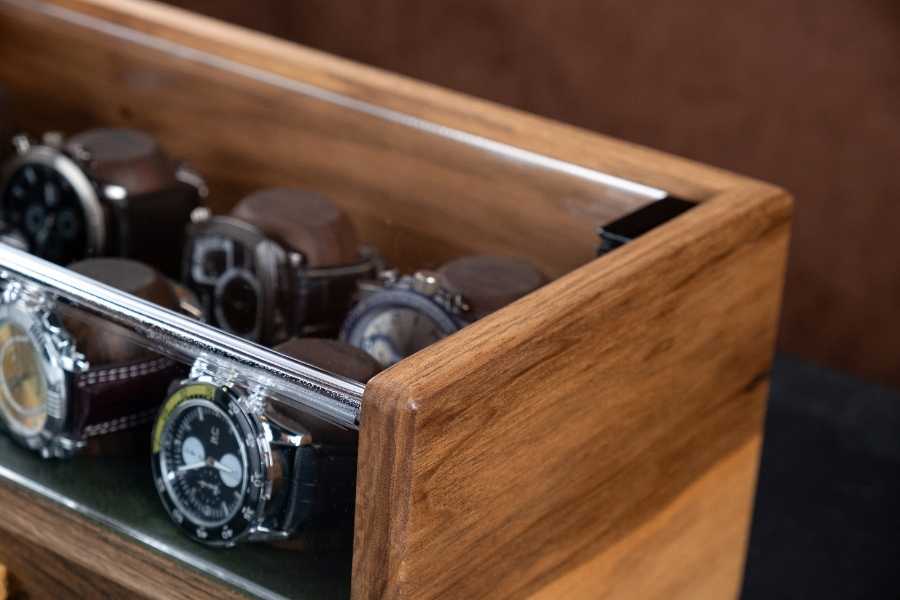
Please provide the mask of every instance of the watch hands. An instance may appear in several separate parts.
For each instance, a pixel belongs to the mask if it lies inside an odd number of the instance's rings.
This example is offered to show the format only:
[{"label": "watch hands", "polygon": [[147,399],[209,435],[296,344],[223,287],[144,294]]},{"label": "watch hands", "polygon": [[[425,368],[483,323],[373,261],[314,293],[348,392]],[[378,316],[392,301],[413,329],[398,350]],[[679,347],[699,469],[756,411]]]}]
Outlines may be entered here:
[{"label": "watch hands", "polygon": [[177,468],[177,472],[181,472],[203,468],[208,466],[227,473],[232,473],[233,469],[230,468],[218,461],[209,459],[205,459],[194,463],[183,465]]},{"label": "watch hands", "polygon": [[207,462],[205,460],[187,465],[178,466],[177,472],[181,472],[198,469],[207,466]]},{"label": "watch hands", "polygon": [[39,248],[43,248],[52,229],[55,224],[56,217],[56,213],[51,213],[45,220],[45,224],[35,237]]},{"label": "watch hands", "polygon": [[216,469],[223,472],[228,473],[232,473],[234,472],[232,468],[230,468],[218,461],[214,461],[211,465]]}]

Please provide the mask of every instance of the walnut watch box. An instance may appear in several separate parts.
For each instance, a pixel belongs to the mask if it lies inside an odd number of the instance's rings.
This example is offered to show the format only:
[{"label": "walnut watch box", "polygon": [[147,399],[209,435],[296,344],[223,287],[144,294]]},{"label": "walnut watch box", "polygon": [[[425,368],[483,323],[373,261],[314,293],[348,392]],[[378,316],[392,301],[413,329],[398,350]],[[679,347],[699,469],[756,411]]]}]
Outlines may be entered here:
[{"label": "walnut watch box", "polygon": [[[139,479],[115,501],[85,495],[79,504],[59,500],[82,492],[55,480],[53,473],[24,474],[31,457],[0,458],[0,562],[33,597],[50,597],[60,589],[151,598],[323,597],[380,598],[719,598],[736,596],[742,576],[792,211],[789,194],[775,186],[368,68],[187,12],[142,0],[0,0],[0,82],[15,100],[17,124],[30,131],[82,131],[92,127],[131,127],[149,131],[174,155],[187,160],[208,182],[210,210],[223,215],[254,189],[298,186],[327,196],[348,216],[360,241],[371,244],[402,273],[432,268],[469,254],[522,257],[546,274],[549,283],[373,376],[360,390],[354,529],[352,551],[326,560],[272,549],[241,548],[210,556],[166,529],[151,486]],[[689,201],[692,206],[598,257],[598,230],[668,197]],[[84,478],[104,478],[107,467],[85,466]]]}]

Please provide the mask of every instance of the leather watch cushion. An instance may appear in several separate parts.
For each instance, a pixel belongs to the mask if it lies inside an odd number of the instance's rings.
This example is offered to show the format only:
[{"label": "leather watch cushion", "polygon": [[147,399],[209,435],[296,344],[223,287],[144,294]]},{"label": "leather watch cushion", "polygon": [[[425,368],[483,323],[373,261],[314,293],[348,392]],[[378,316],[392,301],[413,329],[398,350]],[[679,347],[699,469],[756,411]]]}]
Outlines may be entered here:
[{"label": "leather watch cushion", "polygon": [[322,338],[298,338],[294,337],[275,347],[278,352],[336,374],[364,383],[382,370],[381,365],[366,352],[351,345],[334,340]]},{"label": "leather watch cushion", "polygon": [[479,319],[536,290],[547,282],[547,278],[530,262],[522,258],[479,255],[464,257],[448,262],[438,270],[441,285],[461,294],[470,308],[472,320]]},{"label": "leather watch cushion", "polygon": [[113,184],[121,186],[131,195],[139,195],[158,191],[169,188],[175,184],[175,164],[164,152],[154,137],[143,131],[120,128],[102,128],[85,131],[70,138],[67,144],[70,150],[74,147],[79,147],[87,151],[90,157],[89,163],[90,175],[105,184]]},{"label": "leather watch cushion", "polygon": [[[155,357],[157,354],[134,342],[132,334],[122,327],[74,308],[63,316],[64,325],[69,333],[75,338],[76,346],[93,366],[123,363]],[[179,306],[178,298],[170,281],[153,268],[133,260],[118,258],[91,258],[73,263],[69,268],[78,273],[166,308],[174,310]]]},{"label": "leather watch cushion", "polygon": [[292,188],[269,188],[251,194],[240,201],[231,212],[232,216],[256,226],[269,237],[287,249],[301,254],[307,267],[331,267],[355,264],[361,261],[358,240],[353,226],[347,215],[328,199],[316,193]]}]

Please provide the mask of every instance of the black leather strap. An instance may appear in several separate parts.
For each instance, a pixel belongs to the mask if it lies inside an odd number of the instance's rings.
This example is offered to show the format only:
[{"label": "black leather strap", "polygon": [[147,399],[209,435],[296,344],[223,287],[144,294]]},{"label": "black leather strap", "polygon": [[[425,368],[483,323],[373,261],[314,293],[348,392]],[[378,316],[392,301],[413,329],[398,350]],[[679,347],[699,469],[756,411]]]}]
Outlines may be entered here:
[{"label": "black leather strap", "polygon": [[336,334],[355,297],[358,281],[375,277],[376,261],[370,257],[354,265],[339,267],[308,269],[300,268],[297,274],[294,293],[293,334],[300,336],[325,336],[331,334]]},{"label": "black leather strap", "polygon": [[293,533],[312,525],[316,528],[327,528],[352,523],[355,502],[357,455],[355,446],[310,445],[298,448],[295,453],[290,494],[283,521],[285,530]]}]

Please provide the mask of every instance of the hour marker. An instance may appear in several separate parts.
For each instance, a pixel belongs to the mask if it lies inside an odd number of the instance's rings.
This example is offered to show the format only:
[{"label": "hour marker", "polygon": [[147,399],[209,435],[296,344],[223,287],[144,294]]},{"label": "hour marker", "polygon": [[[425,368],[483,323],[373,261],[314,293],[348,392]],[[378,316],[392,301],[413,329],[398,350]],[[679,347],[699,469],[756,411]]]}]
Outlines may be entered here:
[{"label": "hour marker", "polygon": [[201,406],[197,408],[198,420],[202,422],[204,419],[204,408]]},{"label": "hour marker", "polygon": [[30,167],[26,167],[23,172],[26,179],[30,184],[35,184],[37,180],[36,172]]}]

